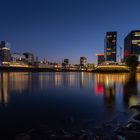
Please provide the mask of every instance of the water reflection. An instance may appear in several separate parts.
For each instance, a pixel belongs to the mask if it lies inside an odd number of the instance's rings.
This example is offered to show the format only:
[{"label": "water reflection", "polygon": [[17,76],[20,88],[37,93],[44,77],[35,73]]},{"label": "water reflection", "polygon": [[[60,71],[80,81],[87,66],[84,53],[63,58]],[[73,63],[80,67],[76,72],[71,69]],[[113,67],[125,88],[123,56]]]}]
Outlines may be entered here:
[{"label": "water reflection", "polygon": [[31,88],[30,76],[25,76],[29,74],[27,73],[9,73],[10,88],[10,90],[17,93],[21,93],[26,90]]},{"label": "water reflection", "polygon": [[10,97],[9,96],[9,73],[1,73],[0,78],[1,79],[0,82],[0,102],[5,106],[6,106],[8,102]]},{"label": "water reflection", "polygon": [[68,122],[69,118],[73,118],[76,123],[72,123],[77,130],[78,126],[81,130],[87,128],[90,124],[93,129],[93,126],[97,126],[103,122],[108,122],[106,121],[111,120],[117,116],[117,121],[119,122],[125,119],[123,114],[120,112],[127,111],[129,105],[138,103],[140,100],[140,73],[134,74],[125,73],[117,74],[97,74],[85,72],[77,73],[79,72],[48,72],[44,73],[12,72],[4,72],[0,74],[0,127],[0,133],[6,134],[9,136],[20,132],[24,132],[25,129],[30,130],[35,126],[44,126],[45,123],[47,127],[54,125],[57,129],[63,128],[64,122],[66,122],[67,128],[71,127]]},{"label": "water reflection", "polygon": [[77,90],[78,89],[90,89],[89,91],[95,96],[101,96],[104,102],[104,106],[108,109],[109,107],[113,110],[114,110],[117,102],[121,102],[119,100],[123,101],[124,106],[129,106],[133,104],[137,104],[139,102],[140,96],[139,98],[140,84],[140,75],[139,73],[135,74],[124,73],[120,74],[96,74],[84,72],[79,73],[75,72],[68,72],[60,73],[62,72],[48,73],[38,73],[18,72],[12,73],[2,72],[0,75],[0,103],[1,103],[5,106],[7,105],[10,100],[10,95],[11,93],[16,94],[32,94],[35,92],[42,93],[39,91],[43,91],[46,89],[64,88]]},{"label": "water reflection", "polygon": [[91,87],[94,83],[94,75],[92,73],[88,73],[82,72],[80,74],[80,79],[79,77],[80,83],[80,88],[84,88]]},{"label": "water reflection", "polygon": [[[104,101],[106,109],[108,109],[108,107],[110,107],[114,110],[116,102],[119,102],[119,100],[123,100],[123,103],[126,108],[129,106],[139,103],[140,99],[138,89],[140,90],[139,86],[138,86],[140,79],[140,74],[138,73],[125,73],[123,74],[96,74],[95,77],[97,83],[95,85],[95,94],[100,95],[101,93],[104,94]],[[116,98],[117,94],[119,95],[117,100]]]},{"label": "water reflection", "polygon": [[140,74],[132,73],[129,75],[129,78],[124,85],[123,92],[124,92],[123,97],[124,104],[125,106],[129,106],[134,105],[139,103],[138,88],[137,84],[138,76]]},{"label": "water reflection", "polygon": [[[137,82],[134,74],[126,73],[122,73],[124,74],[96,74],[95,77],[96,81],[95,86],[95,94],[100,95],[102,95],[103,93],[105,109],[109,109],[114,110],[116,108],[116,104],[120,104],[120,101],[118,100],[122,100],[124,101],[125,108],[126,107],[128,107],[128,105],[132,105],[132,104],[136,103],[136,99],[137,101],[139,100],[137,94]],[[123,95],[123,99],[122,99],[122,96],[120,95]],[[117,100],[116,97],[116,96],[118,96]],[[136,96],[132,96],[133,95],[134,95]]]}]

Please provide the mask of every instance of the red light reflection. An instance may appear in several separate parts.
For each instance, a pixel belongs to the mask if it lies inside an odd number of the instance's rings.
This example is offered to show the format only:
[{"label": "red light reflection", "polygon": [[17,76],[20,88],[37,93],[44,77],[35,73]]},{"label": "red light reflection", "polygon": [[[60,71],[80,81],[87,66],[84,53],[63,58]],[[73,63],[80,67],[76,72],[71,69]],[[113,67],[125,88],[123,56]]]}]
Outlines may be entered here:
[{"label": "red light reflection", "polygon": [[104,92],[104,86],[100,84],[98,84],[95,88],[95,94],[100,95],[102,95]]}]

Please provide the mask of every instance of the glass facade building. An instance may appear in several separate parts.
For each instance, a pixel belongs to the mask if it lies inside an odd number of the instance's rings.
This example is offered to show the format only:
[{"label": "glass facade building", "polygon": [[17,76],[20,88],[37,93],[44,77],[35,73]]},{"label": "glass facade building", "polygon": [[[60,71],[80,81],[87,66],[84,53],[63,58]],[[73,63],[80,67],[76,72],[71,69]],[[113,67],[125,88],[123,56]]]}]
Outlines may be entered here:
[{"label": "glass facade building", "polygon": [[10,48],[6,47],[5,41],[1,41],[0,46],[0,61],[2,65],[9,65],[9,63],[11,59]]},{"label": "glass facade building", "polygon": [[105,38],[105,51],[104,49],[105,53],[105,61],[112,61],[116,62],[116,53],[117,39],[117,32],[107,32]]},{"label": "glass facade building", "polygon": [[132,55],[136,55],[136,56],[140,55],[140,30],[134,30],[136,31],[132,31],[125,37],[124,42],[124,60],[126,61],[127,58]]}]

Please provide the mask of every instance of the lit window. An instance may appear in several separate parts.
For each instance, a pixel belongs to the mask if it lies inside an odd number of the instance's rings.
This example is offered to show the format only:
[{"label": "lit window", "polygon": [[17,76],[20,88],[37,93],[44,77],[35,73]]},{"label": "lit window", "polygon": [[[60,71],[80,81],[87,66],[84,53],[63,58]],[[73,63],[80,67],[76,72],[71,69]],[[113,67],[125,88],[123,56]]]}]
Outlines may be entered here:
[{"label": "lit window", "polygon": [[132,40],[132,44],[136,45],[140,43],[140,40]]},{"label": "lit window", "polygon": [[107,48],[106,50],[111,50],[111,48]]},{"label": "lit window", "polygon": [[115,41],[117,40],[112,40],[113,43],[117,42]]},{"label": "lit window", "polygon": [[111,35],[107,35],[107,38],[111,38],[113,36]]},{"label": "lit window", "polygon": [[140,36],[140,32],[136,32],[135,31],[134,36]]},{"label": "lit window", "polygon": [[111,52],[107,52],[107,55],[111,55]]}]

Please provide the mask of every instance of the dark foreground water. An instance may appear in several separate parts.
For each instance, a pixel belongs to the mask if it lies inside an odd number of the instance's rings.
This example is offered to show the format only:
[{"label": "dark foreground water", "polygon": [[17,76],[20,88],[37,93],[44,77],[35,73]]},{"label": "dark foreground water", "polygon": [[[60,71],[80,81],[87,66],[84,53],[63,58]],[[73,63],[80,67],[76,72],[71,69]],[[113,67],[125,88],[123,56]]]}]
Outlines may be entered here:
[{"label": "dark foreground water", "polygon": [[64,131],[70,132],[75,131],[88,131],[93,132],[95,128],[100,127],[107,122],[112,121],[114,126],[111,126],[113,130],[115,126],[120,124],[127,120],[131,114],[129,110],[129,106],[136,104],[140,102],[140,74],[132,75],[128,73],[116,74],[96,74],[85,72],[55,72],[33,73],[23,72],[8,73],[4,72],[0,74],[0,139],[16,139],[16,137],[22,133],[29,133],[33,131],[40,134],[41,129],[46,129],[46,135],[48,131],[60,130],[64,133]]}]

